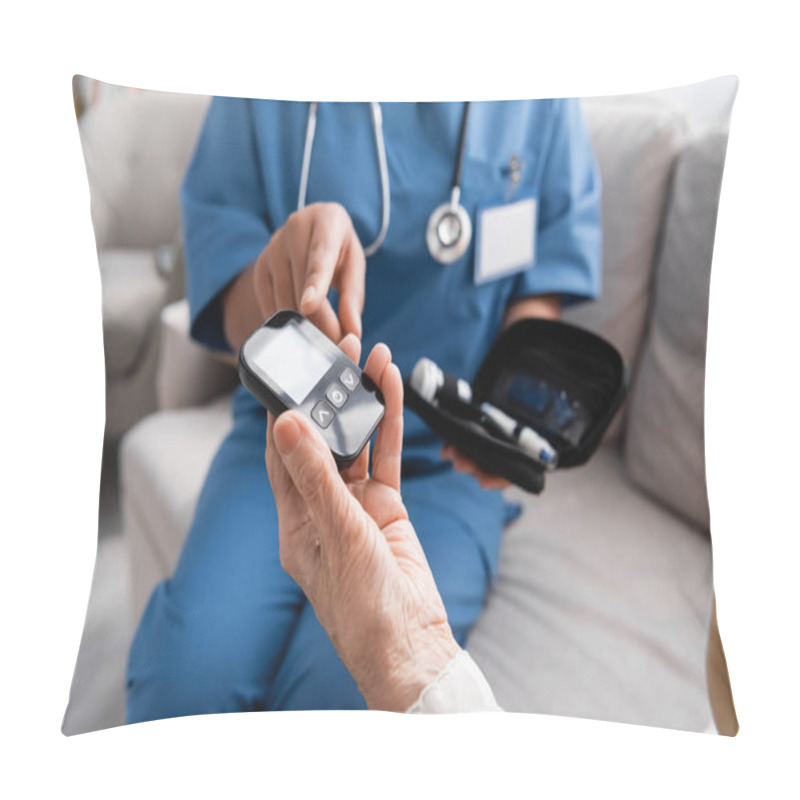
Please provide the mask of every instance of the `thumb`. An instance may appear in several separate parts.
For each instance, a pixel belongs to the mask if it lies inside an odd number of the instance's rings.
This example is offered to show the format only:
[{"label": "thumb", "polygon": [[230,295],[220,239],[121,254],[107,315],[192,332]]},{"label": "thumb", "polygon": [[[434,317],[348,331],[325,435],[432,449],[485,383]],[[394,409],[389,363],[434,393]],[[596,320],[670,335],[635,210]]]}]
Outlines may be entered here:
[{"label": "thumb", "polygon": [[[292,411],[281,414],[275,422],[273,432],[275,445],[292,482],[318,523],[330,523],[335,527],[346,519],[351,505],[355,501],[340,476],[331,452],[320,435],[302,415]],[[326,534],[328,530],[319,530],[322,535]]]}]

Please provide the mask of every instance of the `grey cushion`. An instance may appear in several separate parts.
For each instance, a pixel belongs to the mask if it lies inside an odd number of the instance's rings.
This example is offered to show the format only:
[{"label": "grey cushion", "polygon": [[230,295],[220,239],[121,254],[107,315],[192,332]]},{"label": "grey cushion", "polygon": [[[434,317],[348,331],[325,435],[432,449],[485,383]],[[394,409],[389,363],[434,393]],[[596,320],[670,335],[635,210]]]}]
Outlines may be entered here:
[{"label": "grey cushion", "polygon": [[[582,104],[602,178],[603,268],[602,297],[596,302],[582,304],[565,312],[564,319],[597,332],[615,344],[628,364],[635,364],[646,322],[652,275],[669,185],[676,157],[683,143],[687,127],[685,117],[668,102],[648,95],[633,95],[618,97],[585,99]],[[607,437],[612,440],[619,435],[621,422],[617,421]]]},{"label": "grey cushion", "polygon": [[639,373],[631,393],[625,455],[626,468],[634,481],[663,502],[685,515],[697,525],[709,528],[709,514],[705,473],[704,440],[704,384],[710,275],[714,237],[727,137],[726,131],[713,130],[688,144],[679,160],[657,273],[652,324],[643,352]]},{"label": "grey cushion", "polygon": [[712,600],[711,550],[708,535],[652,502],[626,480],[618,450],[604,446],[586,466],[550,476],[546,491],[538,497],[514,493],[525,505],[525,514],[504,533],[498,577],[484,612],[471,635],[468,648],[494,688],[499,703],[507,710],[563,715],[699,731],[706,730],[711,718],[706,679],[706,655]]}]

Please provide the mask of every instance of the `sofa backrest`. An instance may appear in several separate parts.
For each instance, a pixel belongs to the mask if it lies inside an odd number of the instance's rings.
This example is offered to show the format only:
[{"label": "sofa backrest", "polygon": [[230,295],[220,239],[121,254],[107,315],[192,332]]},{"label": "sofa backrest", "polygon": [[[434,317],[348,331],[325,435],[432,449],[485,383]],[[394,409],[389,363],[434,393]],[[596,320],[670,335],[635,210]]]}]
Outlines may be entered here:
[{"label": "sofa backrest", "polygon": [[195,144],[209,100],[204,96],[130,90],[90,107],[81,118],[79,125],[91,197],[91,213],[98,250],[120,247],[151,248],[174,243],[180,227],[179,190]]},{"label": "sofa backrest", "polygon": [[[631,369],[635,370],[648,318],[652,281],[671,180],[677,158],[687,135],[688,123],[684,115],[671,102],[645,94],[582,100],[582,105],[602,179],[603,269],[603,285],[601,297],[595,302],[585,303],[566,310],[564,320],[596,331],[616,346]],[[623,430],[624,406],[607,434],[607,440],[617,439]]]}]

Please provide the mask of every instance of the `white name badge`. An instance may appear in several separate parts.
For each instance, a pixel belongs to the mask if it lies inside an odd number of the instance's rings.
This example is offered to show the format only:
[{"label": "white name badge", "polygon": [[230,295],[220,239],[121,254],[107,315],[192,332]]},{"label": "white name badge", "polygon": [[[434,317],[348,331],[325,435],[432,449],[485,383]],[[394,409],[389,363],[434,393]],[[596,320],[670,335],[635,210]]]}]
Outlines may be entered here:
[{"label": "white name badge", "polygon": [[477,285],[503,277],[534,265],[537,204],[536,198],[528,198],[519,201],[483,209],[479,214],[475,257],[474,280]]}]

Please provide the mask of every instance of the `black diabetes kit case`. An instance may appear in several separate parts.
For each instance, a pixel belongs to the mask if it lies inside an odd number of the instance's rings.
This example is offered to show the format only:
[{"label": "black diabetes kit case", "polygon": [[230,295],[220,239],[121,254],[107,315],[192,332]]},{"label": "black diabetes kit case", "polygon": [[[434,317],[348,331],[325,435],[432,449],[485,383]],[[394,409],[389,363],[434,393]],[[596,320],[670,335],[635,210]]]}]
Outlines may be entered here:
[{"label": "black diabetes kit case", "polygon": [[[540,319],[525,319],[515,322],[501,333],[480,367],[472,385],[474,401],[489,403],[545,437],[558,453],[557,468],[575,467],[585,463],[595,451],[627,392],[627,370],[621,356],[614,346],[594,333],[563,322]],[[424,399],[405,381],[405,405],[418,414],[433,430],[488,473],[503,477],[526,491],[537,494],[544,489],[546,468],[514,444],[490,434],[480,424],[459,417]]]}]

